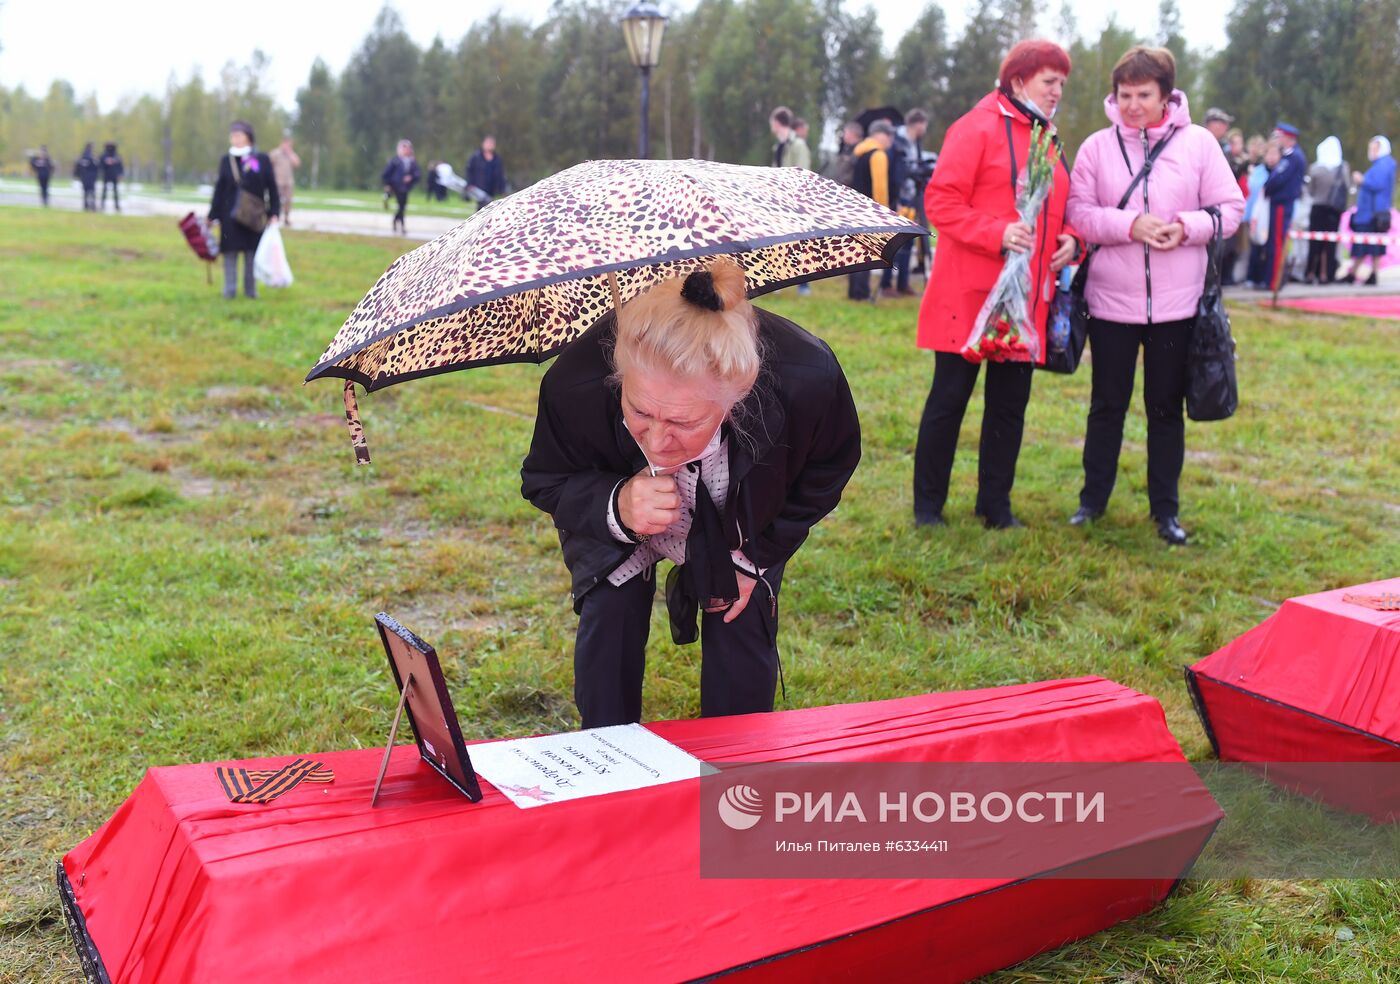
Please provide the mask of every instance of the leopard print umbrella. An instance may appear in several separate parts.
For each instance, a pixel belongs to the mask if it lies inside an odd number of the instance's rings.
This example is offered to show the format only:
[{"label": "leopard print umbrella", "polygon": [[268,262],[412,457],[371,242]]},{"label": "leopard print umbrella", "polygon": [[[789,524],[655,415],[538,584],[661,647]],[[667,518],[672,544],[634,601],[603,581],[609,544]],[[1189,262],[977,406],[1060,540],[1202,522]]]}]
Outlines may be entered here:
[{"label": "leopard print umbrella", "polygon": [[[352,386],[358,382],[368,392],[414,378],[476,366],[547,359],[610,310],[667,279],[689,273],[717,254],[729,256],[745,270],[750,296],[824,277],[887,266],[907,240],[926,231],[855,191],[804,169],[737,166],[705,161],[606,160],[582,163],[489,205],[446,234],[398,258],[352,312],[307,378],[339,377],[347,380],[347,413],[353,433],[359,431]],[[357,456],[364,462],[362,433],[356,441]]]}]

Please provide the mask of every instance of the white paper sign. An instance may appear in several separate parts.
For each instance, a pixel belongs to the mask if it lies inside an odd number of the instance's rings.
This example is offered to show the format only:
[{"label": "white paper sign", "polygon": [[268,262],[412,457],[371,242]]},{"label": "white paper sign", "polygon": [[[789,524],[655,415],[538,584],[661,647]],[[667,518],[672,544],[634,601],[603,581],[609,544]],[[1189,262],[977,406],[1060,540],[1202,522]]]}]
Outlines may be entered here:
[{"label": "white paper sign", "polygon": [[474,770],[519,807],[528,808],[700,777],[703,762],[636,723],[566,733],[470,745],[468,749]]}]

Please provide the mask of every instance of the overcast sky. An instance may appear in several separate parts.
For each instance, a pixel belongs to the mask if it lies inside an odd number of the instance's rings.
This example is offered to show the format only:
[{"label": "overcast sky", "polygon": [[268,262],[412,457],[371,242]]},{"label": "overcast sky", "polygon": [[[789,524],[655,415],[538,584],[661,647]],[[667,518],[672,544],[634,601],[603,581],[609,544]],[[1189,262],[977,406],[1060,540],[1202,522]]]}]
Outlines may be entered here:
[{"label": "overcast sky", "polygon": [[[261,47],[271,58],[268,87],[288,109],[317,55],[339,72],[370,27],[384,0],[294,0],[192,4],[187,0],[126,0],[98,5],[47,0],[0,0],[0,84],[42,94],[54,78],[66,78],[82,96],[95,92],[104,112],[125,95],[162,92],[172,70],[182,79],[197,65],[212,82],[226,60],[246,63],[255,47]],[[451,44],[461,38],[470,24],[498,7],[538,23],[547,16],[551,0],[512,0],[507,4],[476,0],[396,0],[395,5],[414,39],[425,46],[439,33]],[[1101,28],[1113,11],[1122,26],[1155,34],[1158,2],[1147,0],[1125,5],[1117,0],[1070,0],[1084,34]],[[1231,0],[1178,0],[1187,34],[1198,47],[1218,48],[1224,45],[1224,21]],[[880,12],[887,45],[892,46],[925,6],[917,0],[881,0],[868,4]],[[960,32],[972,0],[945,0],[952,35]],[[686,10],[693,0],[660,0],[664,10]],[[1051,28],[1058,14],[1060,0],[1049,0]],[[850,10],[864,6],[859,0],[846,0]]]}]

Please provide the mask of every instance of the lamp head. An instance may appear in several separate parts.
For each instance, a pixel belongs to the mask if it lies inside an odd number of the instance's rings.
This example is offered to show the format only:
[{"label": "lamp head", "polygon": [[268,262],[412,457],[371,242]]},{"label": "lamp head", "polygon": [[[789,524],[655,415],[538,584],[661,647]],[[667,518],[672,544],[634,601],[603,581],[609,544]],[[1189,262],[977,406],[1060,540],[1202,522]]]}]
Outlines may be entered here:
[{"label": "lamp head", "polygon": [[651,69],[659,63],[661,44],[667,18],[651,0],[638,0],[622,18],[622,25],[630,59],[638,69]]}]

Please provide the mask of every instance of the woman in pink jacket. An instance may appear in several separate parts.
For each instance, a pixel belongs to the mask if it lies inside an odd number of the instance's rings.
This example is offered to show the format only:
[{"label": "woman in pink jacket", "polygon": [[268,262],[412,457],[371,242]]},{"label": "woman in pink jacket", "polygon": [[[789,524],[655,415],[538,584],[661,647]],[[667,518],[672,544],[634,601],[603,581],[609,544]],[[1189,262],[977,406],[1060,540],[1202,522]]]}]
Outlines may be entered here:
[{"label": "woman in pink jacket", "polygon": [[[1171,545],[1184,545],[1188,535],[1179,523],[1178,484],[1184,458],[1183,408],[1188,340],[1204,282],[1214,227],[1208,207],[1218,208],[1227,240],[1239,227],[1244,199],[1218,142],[1205,128],[1192,124],[1185,94],[1175,88],[1175,61],[1164,48],[1133,47],[1117,63],[1112,74],[1113,91],[1104,102],[1111,126],[1088,137],[1074,163],[1066,219],[1086,241],[1097,246],[1090,264],[1086,293],[1090,313],[1089,340],[1092,350],[1092,393],[1083,456],[1085,480],[1071,525],[1082,525],[1103,515],[1114,486],[1125,416],[1131,398],[1139,346],[1143,351],[1150,510],[1162,538]],[[1145,165],[1147,169],[1121,210],[1118,203]]]}]

